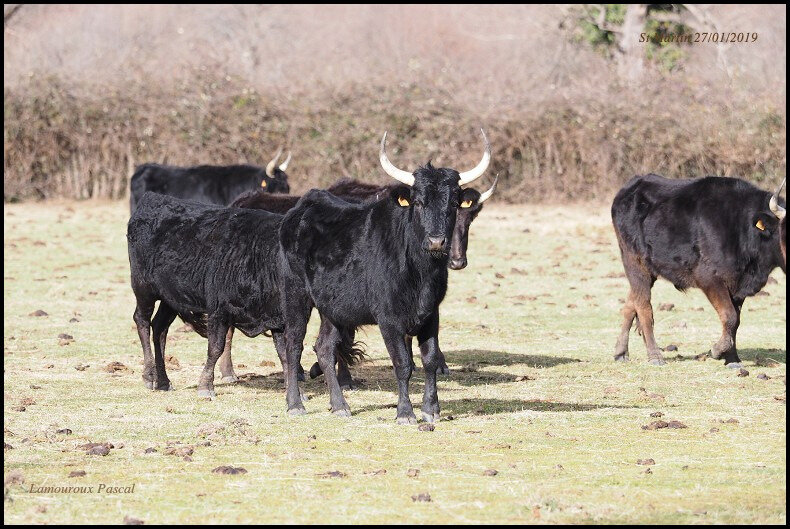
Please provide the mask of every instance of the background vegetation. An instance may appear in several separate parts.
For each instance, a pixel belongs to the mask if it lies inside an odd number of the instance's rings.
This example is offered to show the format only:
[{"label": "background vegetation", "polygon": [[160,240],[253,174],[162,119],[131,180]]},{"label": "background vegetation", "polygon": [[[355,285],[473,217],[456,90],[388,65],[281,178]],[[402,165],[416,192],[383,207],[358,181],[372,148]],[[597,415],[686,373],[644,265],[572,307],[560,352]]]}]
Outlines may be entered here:
[{"label": "background vegetation", "polygon": [[[633,174],[651,171],[677,177],[710,174],[742,176],[772,187],[786,168],[785,6],[706,6],[702,9],[678,4],[625,6],[613,4],[572,7],[510,6],[236,6],[26,6],[6,5],[4,60],[4,200],[53,197],[124,197],[135,164],[151,161],[188,165],[200,163],[266,163],[280,144],[294,150],[291,176],[297,193],[348,176],[381,180],[375,156],[382,130],[391,130],[393,159],[406,168],[428,161],[463,168],[475,163],[481,153],[477,128],[484,125],[494,146],[493,172],[500,174],[502,197],[519,203],[545,199],[606,197]],[[630,42],[640,29],[651,33],[702,30],[758,32],[758,41],[749,44],[639,45]]]}]

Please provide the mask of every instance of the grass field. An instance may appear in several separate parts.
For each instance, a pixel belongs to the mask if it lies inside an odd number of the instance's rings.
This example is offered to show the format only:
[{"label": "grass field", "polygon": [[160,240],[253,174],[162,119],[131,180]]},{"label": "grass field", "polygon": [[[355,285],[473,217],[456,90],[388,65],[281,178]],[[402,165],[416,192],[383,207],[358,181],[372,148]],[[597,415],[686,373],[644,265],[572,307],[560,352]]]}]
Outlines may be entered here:
[{"label": "grass field", "polygon": [[[178,360],[168,370],[175,392],[150,392],[141,382],[142,355],[134,324],[125,235],[127,203],[55,202],[4,206],[4,522],[9,523],[122,523],[126,517],[146,522],[455,523],[784,523],[786,519],[786,276],[777,269],[764,294],[746,301],[738,346],[749,376],[741,377],[718,361],[695,361],[721,334],[717,317],[700,291],[681,294],[662,281],[654,289],[657,340],[662,347],[677,345],[665,367],[649,366],[640,336],[632,333],[630,364],[615,364],[612,358],[626,286],[606,206],[486,206],[471,231],[468,269],[450,273],[450,291],[442,307],[441,344],[453,373],[438,382],[443,419],[432,432],[395,424],[395,379],[376,327],[361,334],[372,359],[353,371],[365,386],[345,394],[354,416],[347,420],[330,415],[324,378],[305,382],[307,416],[286,417],[283,386],[271,339],[236,337],[234,355],[241,383],[217,385],[216,401],[197,400],[195,388],[207,345],[197,334],[171,329],[167,352]],[[656,411],[688,428],[645,430]],[[112,442],[108,456],[89,455],[81,444]],[[40,487],[93,487],[93,493],[46,493]],[[418,407],[423,390],[420,371],[411,382],[412,402]],[[230,475],[211,472],[222,464],[245,468],[247,473]],[[134,487],[134,493],[98,493],[99,486]],[[307,369],[315,359],[309,346],[302,362]],[[313,320],[307,339],[312,343],[318,326]],[[673,310],[658,310],[659,304],[674,304]],[[111,361],[123,364],[108,372]]]}]

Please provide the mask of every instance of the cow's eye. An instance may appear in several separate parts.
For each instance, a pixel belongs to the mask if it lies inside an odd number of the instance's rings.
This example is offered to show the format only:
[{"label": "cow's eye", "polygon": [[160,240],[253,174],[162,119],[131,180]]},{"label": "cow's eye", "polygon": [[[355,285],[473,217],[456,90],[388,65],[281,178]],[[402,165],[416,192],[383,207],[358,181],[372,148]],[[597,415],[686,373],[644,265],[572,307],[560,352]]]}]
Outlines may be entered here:
[{"label": "cow's eye", "polygon": [[765,231],[766,228],[762,219],[759,219],[755,225],[757,229],[758,229],[761,231]]},{"label": "cow's eye", "polygon": [[472,206],[473,202],[472,200],[464,200],[460,205],[461,208],[468,208]]},{"label": "cow's eye", "polygon": [[398,198],[398,202],[400,206],[404,207],[408,207],[410,204],[409,200],[406,198],[401,196],[401,197]]},{"label": "cow's eye", "polygon": [[261,183],[261,187],[263,188],[267,187],[267,183],[264,179]]}]

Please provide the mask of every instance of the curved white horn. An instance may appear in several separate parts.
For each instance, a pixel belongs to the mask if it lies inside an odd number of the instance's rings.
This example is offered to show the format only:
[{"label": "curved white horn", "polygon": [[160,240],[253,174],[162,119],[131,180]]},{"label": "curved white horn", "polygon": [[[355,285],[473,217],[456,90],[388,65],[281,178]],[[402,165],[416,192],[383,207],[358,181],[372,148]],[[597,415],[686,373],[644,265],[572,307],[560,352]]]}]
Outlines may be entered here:
[{"label": "curved white horn", "polygon": [[778,198],[780,193],[786,182],[786,177],[780,186],[777,190],[772,196],[769,202],[769,206],[771,211],[777,218],[781,220],[785,218],[786,213],[786,209],[778,204]]},{"label": "curved white horn", "polygon": [[480,177],[486,170],[490,162],[491,154],[489,142],[482,128],[481,131],[485,144],[485,150],[482,158],[478,165],[471,170],[460,173],[459,185],[464,185],[470,183]]},{"label": "curved white horn", "polygon": [[384,170],[388,175],[405,184],[411,186],[413,185],[415,180],[413,174],[395,167],[388,159],[385,153],[387,132],[385,132],[381,141],[380,154],[380,162]]},{"label": "curved white horn", "polygon": [[481,194],[480,198],[478,200],[478,204],[482,204],[483,203],[491,197],[496,188],[498,179],[498,175],[496,175],[494,181],[492,185],[488,190]]},{"label": "curved white horn", "polygon": [[282,152],[282,147],[280,147],[277,152],[274,158],[267,164],[266,169],[266,175],[270,177],[274,177],[274,171],[276,163]]},{"label": "curved white horn", "polygon": [[285,171],[286,171],[288,165],[291,159],[291,152],[289,151],[288,155],[285,161],[281,164],[280,163],[279,169],[284,172]]}]

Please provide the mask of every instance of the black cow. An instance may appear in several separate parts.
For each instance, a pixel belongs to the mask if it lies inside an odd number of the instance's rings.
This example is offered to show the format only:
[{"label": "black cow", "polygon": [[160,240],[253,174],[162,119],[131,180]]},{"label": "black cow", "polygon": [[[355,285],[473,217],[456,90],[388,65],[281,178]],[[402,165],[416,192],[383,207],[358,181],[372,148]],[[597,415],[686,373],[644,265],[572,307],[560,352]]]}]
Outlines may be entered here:
[{"label": "black cow", "polygon": [[[461,197],[451,244],[448,266],[452,269],[463,269],[467,264],[468,233],[471,224],[482,209],[484,203],[493,193],[496,188],[497,178],[493,185],[482,194],[473,188],[469,188],[461,190]],[[230,205],[234,207],[253,208],[283,214],[295,206],[300,197],[292,195],[275,195],[258,190],[252,190],[241,195]],[[351,179],[343,179],[328,187],[327,192],[351,202],[359,202],[376,199],[392,191],[397,185],[380,186]],[[342,341],[343,347],[338,346],[336,353],[338,364],[338,379],[342,389],[353,389],[354,382],[348,367],[364,356],[360,348],[349,345],[354,343],[354,333],[350,330],[350,335]],[[233,367],[231,356],[231,341],[230,334],[226,344],[226,349],[219,361],[220,370],[223,382],[233,382],[237,380]],[[310,369],[310,378],[315,378],[324,373],[317,361]],[[445,375],[450,373],[443,355],[440,354],[440,364],[439,373]],[[411,348],[411,339],[407,343]]]},{"label": "black cow", "polygon": [[[132,288],[136,299],[134,317],[144,354],[143,378],[149,388],[160,390],[171,389],[164,363],[164,352],[168,328],[177,316],[189,323],[202,335],[208,338],[207,360],[198,385],[198,396],[214,397],[214,367],[224,349],[226,337],[234,326],[250,337],[270,330],[278,353],[287,374],[277,272],[279,248],[278,231],[283,216],[262,211],[208,205],[149,192],[142,196],[130,218],[127,233]],[[150,328],[153,327],[155,356],[151,355]],[[161,302],[152,322],[151,317],[157,299]]]},{"label": "black cow", "polygon": [[736,337],[743,300],[761,291],[774,267],[779,267],[786,272],[784,203],[779,204],[778,191],[773,195],[737,178],[709,177],[686,180],[672,180],[653,174],[633,178],[616,194],[611,212],[626,275],[631,287],[623,312],[624,320],[615,353],[615,360],[628,360],[628,333],[635,318],[644,339],[650,364],[660,365],[665,363],[654,337],[651,289],[657,277],[662,277],[672,282],[677,289],[701,288],[718,313],[723,329],[722,336],[712,347],[711,354],[714,359],[724,358],[726,365],[741,367],[736,348]]},{"label": "black cow", "polygon": [[207,165],[195,166],[186,168],[149,163],[138,166],[131,178],[130,187],[130,206],[133,213],[139,199],[147,191],[210,204],[228,205],[240,194],[249,190],[262,188],[270,193],[290,193],[286,170],[291,158],[290,153],[285,161],[277,167],[276,163],[281,153],[280,149],[274,159],[264,168],[250,165],[213,166]]},{"label": "black cow", "polygon": [[308,320],[313,307],[318,308],[326,332],[317,353],[329,389],[332,412],[344,416],[351,415],[334,371],[335,357],[333,344],[341,340],[345,331],[366,324],[378,324],[394,366],[399,392],[397,420],[401,424],[415,423],[416,419],[408,395],[408,382],[412,371],[410,354],[404,336],[418,336],[425,375],[425,391],[422,409],[424,420],[432,422],[440,419],[435,375],[439,364],[439,307],[447,288],[447,261],[463,184],[469,183],[483,174],[490,160],[488,141],[483,159],[471,172],[459,173],[452,169],[433,167],[430,163],[412,173],[398,169],[390,163],[385,154],[386,133],[381,142],[380,161],[386,172],[404,184],[372,203],[351,204],[325,191],[310,191],[285,215],[280,230],[281,256],[281,289],[288,367],[286,374],[286,395],[289,414],[305,413],[298,390],[296,368],[299,364]]}]

